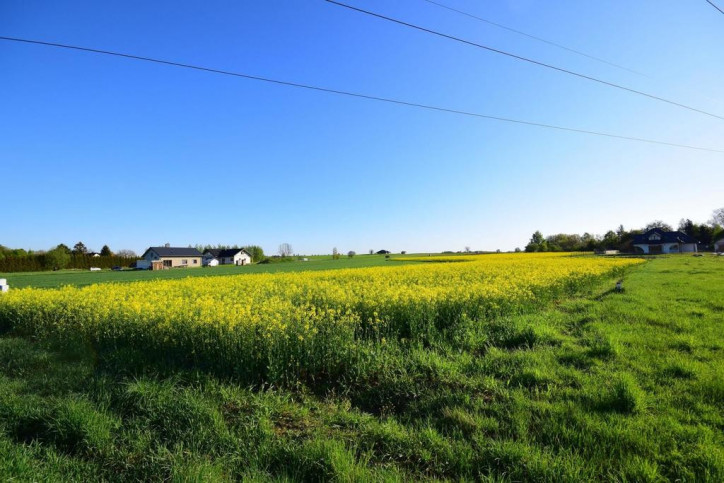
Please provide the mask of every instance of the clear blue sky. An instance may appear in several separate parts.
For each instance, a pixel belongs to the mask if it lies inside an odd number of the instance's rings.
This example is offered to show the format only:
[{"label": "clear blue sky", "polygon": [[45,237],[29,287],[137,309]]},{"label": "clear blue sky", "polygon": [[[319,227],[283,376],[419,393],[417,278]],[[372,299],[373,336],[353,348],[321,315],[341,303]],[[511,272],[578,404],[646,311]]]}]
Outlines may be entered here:
[{"label": "clear blue sky", "polygon": [[[379,249],[417,251],[514,249],[525,245],[533,231],[601,234],[621,224],[632,229],[658,218],[675,225],[684,216],[703,223],[724,201],[724,154],[637,143],[440,113],[100,55],[3,41],[0,45],[0,187],[0,244],[38,250],[82,240],[90,249],[143,249],[156,244],[259,244],[269,253],[286,241],[299,253]],[[0,4],[0,35],[84,46],[486,114],[724,150],[724,121],[507,58],[370,17],[318,0],[169,2],[119,2],[3,0]],[[724,116],[724,16],[704,1],[657,0],[596,2],[512,0],[496,2],[437,0],[447,5],[638,71],[639,75],[526,38],[420,0],[348,0],[353,5],[654,94]]]}]

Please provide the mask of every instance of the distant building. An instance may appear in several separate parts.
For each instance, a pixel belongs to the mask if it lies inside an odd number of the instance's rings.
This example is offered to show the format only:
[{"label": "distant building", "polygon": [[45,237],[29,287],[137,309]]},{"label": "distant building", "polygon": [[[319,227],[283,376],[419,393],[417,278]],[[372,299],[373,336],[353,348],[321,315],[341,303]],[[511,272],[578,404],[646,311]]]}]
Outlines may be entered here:
[{"label": "distant building", "polygon": [[642,234],[634,236],[633,245],[637,253],[644,254],[657,254],[688,253],[697,252],[697,241],[690,236],[680,231],[668,232],[656,227]]},{"label": "distant building", "polygon": [[234,249],[208,249],[203,252],[203,262],[204,266],[214,266],[214,260],[216,260],[217,264],[226,265],[235,265],[239,266],[251,264],[252,258],[250,254],[243,248],[238,248]]},{"label": "distant building", "polygon": [[150,263],[153,270],[171,268],[202,267],[202,253],[194,248],[188,248],[164,246],[165,247],[150,247],[143,253],[142,257],[146,262]]},{"label": "distant building", "polygon": [[611,249],[596,249],[595,251],[594,249],[594,254],[599,255],[619,255],[620,251],[619,250]]},{"label": "distant building", "polygon": [[720,239],[714,243],[714,251],[717,252],[724,252],[724,238],[722,238]]}]

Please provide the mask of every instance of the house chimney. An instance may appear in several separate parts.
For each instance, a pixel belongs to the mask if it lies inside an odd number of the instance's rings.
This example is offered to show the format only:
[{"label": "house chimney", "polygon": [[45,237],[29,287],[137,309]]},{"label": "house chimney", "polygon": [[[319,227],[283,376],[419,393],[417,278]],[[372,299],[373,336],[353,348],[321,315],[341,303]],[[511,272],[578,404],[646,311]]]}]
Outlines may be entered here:
[{"label": "house chimney", "polygon": [[170,243],[166,243],[164,246],[167,248],[171,247],[170,246]]}]

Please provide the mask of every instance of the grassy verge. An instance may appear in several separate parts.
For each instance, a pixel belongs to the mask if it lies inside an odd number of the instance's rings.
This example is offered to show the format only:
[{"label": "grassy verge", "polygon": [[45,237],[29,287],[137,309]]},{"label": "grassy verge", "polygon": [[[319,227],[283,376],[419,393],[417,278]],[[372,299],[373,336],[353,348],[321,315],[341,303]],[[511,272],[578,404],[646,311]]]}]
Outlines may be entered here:
[{"label": "grassy verge", "polygon": [[302,385],[290,389],[242,387],[233,381],[191,371],[164,371],[152,368],[129,373],[120,364],[100,363],[91,349],[38,344],[24,338],[0,337],[0,480],[151,480],[170,479],[207,481],[280,479],[326,481],[438,479],[461,480],[540,480],[721,481],[724,477],[724,260],[681,256],[653,260],[626,276],[623,293],[612,292],[613,280],[604,281],[590,296],[567,299],[543,311],[485,321],[430,345],[400,344],[389,349],[361,379],[337,384],[332,390]]}]

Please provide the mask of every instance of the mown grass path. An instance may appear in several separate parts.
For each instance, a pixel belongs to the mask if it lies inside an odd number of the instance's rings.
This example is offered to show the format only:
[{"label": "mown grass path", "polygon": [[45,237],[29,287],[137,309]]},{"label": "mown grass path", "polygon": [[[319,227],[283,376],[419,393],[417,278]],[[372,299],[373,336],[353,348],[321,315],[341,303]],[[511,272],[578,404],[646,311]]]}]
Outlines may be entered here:
[{"label": "mown grass path", "polygon": [[122,367],[98,365],[93,353],[82,347],[60,348],[8,336],[0,336],[0,480],[99,481],[157,480],[210,481],[286,479],[312,481],[400,481],[432,478],[445,480],[648,481],[724,481],[724,259],[711,257],[678,256],[653,260],[627,273],[622,294],[612,291],[615,280],[604,281],[590,296],[568,299],[536,313],[485,321],[469,333],[429,346],[410,345],[388,355],[383,370],[324,394],[307,387],[251,389],[197,372],[160,372],[152,367],[129,375]]}]

